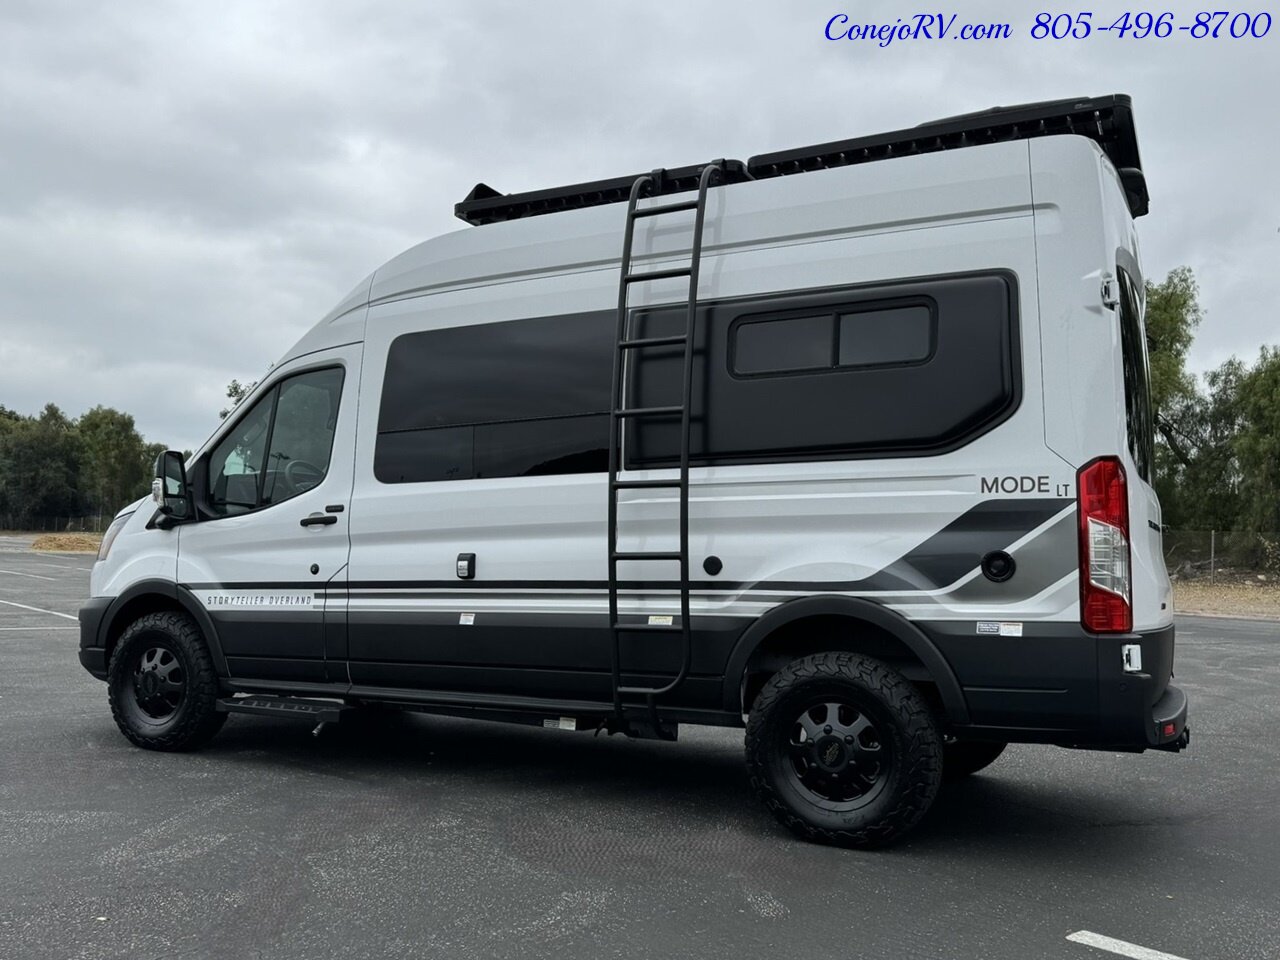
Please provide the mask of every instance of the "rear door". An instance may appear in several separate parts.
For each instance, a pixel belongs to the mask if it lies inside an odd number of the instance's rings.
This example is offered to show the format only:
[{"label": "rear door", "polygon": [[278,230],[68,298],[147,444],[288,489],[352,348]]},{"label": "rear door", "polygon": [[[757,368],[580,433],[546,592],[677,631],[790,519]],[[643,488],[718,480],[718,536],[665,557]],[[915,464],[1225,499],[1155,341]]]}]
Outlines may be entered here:
[{"label": "rear door", "polygon": [[348,521],[352,483],[351,458],[354,445],[361,344],[353,344],[312,354],[283,366],[231,419],[231,426],[189,469],[201,520],[180,528],[178,578],[207,609],[214,622],[233,678],[323,682],[346,681],[345,606],[343,599],[349,550]]}]

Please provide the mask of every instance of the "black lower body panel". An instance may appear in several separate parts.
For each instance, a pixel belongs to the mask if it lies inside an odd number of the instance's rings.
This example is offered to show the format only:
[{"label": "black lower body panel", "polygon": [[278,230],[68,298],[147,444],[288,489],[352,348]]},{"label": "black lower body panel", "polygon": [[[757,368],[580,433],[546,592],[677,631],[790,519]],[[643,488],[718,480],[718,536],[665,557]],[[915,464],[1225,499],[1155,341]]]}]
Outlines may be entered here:
[{"label": "black lower body panel", "polygon": [[[970,712],[971,726],[956,731],[959,735],[1019,742],[1042,742],[1085,747],[1138,750],[1154,747],[1167,748],[1183,739],[1187,712],[1185,693],[1170,684],[1174,645],[1174,625],[1139,633],[1102,635],[1088,633],[1076,625],[1058,622],[1023,622],[1001,634],[979,633],[975,621],[918,622],[950,662],[962,686]],[[1125,672],[1121,648],[1132,643],[1142,647],[1142,671]]]},{"label": "black lower body panel", "polygon": [[114,601],[113,597],[95,597],[87,600],[78,610],[78,618],[80,629],[80,649],[79,658],[82,665],[89,673],[98,679],[103,680],[107,678],[106,648],[102,645],[102,625],[108,611]]}]

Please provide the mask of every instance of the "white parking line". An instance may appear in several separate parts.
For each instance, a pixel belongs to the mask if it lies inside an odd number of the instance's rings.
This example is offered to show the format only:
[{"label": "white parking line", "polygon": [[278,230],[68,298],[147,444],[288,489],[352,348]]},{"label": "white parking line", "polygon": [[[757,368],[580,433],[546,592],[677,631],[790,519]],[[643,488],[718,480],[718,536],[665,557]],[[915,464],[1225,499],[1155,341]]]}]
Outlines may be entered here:
[{"label": "white parking line", "polygon": [[79,626],[27,626],[25,627],[0,627],[0,632],[36,632],[57,631],[61,630],[70,631],[78,630]]},{"label": "white parking line", "polygon": [[15,571],[0,569],[0,574],[32,578],[44,580],[52,582],[56,582],[57,578]]},{"label": "white parking line", "polygon": [[79,619],[75,616],[46,609],[27,605],[11,601],[0,600],[0,604],[36,612],[48,614],[58,617],[75,621]]},{"label": "white parking line", "polygon": [[1087,930],[1081,930],[1066,936],[1067,940],[1137,960],[1186,960],[1181,957],[1098,934]]},{"label": "white parking line", "polygon": [[58,563],[51,563],[39,561],[34,561],[26,560],[27,564],[31,566],[41,567],[47,569],[53,569],[61,571],[75,570],[76,571],[89,571],[92,569],[88,567],[70,565]]}]

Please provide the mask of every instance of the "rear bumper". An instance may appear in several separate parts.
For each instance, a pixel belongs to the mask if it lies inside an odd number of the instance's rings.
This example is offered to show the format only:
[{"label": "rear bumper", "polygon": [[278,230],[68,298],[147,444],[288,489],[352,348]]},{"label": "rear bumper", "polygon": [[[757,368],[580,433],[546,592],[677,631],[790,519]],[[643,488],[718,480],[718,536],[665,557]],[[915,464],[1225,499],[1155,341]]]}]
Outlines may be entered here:
[{"label": "rear bumper", "polygon": [[[970,714],[971,725],[955,730],[956,735],[1011,742],[1038,742],[1085,748],[1140,752],[1147,749],[1180,750],[1188,744],[1188,699],[1183,691],[1171,683],[1175,633],[1173,625],[1139,633],[1108,635],[1090,634],[1069,623],[1025,623],[1020,636],[976,636],[974,624],[930,623],[925,628],[951,665],[962,687]],[[1126,672],[1121,648],[1140,645],[1142,672]]]},{"label": "rear bumper", "polygon": [[101,680],[105,680],[107,676],[106,651],[102,643],[102,623],[114,599],[107,596],[88,599],[77,612],[80,628],[80,645],[79,658],[82,665],[89,673]]},{"label": "rear bumper", "polygon": [[1186,748],[1190,742],[1190,727],[1188,721],[1188,699],[1181,689],[1170,684],[1152,709],[1151,726],[1148,730],[1148,743],[1154,748],[1176,752]]}]

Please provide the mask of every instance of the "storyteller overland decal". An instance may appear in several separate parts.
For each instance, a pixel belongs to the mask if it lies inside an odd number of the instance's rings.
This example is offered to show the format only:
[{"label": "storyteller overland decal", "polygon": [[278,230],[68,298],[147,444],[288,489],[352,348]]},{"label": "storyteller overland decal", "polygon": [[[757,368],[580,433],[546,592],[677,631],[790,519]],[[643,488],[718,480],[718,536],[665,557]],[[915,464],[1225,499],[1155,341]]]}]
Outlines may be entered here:
[{"label": "storyteller overland decal", "polygon": [[276,591],[244,591],[228,590],[206,591],[196,593],[200,601],[207,609],[242,608],[262,609],[277,608],[314,608],[318,605],[323,605],[322,601],[318,604],[314,592],[290,590]]}]

